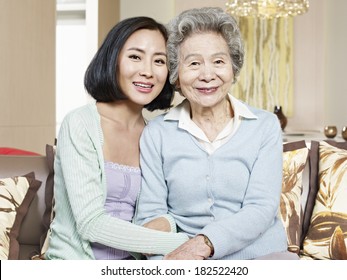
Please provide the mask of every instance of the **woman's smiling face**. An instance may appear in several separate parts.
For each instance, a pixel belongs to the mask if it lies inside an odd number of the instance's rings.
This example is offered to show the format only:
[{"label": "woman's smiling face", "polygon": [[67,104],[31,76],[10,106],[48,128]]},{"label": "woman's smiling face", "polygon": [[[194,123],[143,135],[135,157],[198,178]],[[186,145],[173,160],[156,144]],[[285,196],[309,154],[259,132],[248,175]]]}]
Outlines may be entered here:
[{"label": "woman's smiling face", "polygon": [[149,103],[159,95],[163,88],[167,79],[168,71],[166,63],[166,43],[162,34],[157,30],[141,29],[132,34],[128,39],[122,49],[119,55],[117,76],[121,89],[130,101],[143,106]]},{"label": "woman's smiling face", "polygon": [[179,55],[178,80],[177,85],[182,93],[189,101],[192,107],[210,108],[215,106],[224,100],[231,87],[234,78],[231,59],[228,46],[226,42],[222,36],[216,33],[210,32],[206,33],[196,33],[185,39],[180,46]]}]

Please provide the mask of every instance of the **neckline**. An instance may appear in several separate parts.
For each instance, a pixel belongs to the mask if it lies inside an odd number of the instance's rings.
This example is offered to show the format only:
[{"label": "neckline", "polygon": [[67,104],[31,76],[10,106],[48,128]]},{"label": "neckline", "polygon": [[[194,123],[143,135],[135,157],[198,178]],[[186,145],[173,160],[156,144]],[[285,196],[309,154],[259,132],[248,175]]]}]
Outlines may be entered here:
[{"label": "neckline", "polygon": [[105,161],[105,167],[108,167],[112,169],[117,170],[136,173],[141,173],[141,171],[140,167],[132,166],[121,164],[114,162],[109,161]]}]

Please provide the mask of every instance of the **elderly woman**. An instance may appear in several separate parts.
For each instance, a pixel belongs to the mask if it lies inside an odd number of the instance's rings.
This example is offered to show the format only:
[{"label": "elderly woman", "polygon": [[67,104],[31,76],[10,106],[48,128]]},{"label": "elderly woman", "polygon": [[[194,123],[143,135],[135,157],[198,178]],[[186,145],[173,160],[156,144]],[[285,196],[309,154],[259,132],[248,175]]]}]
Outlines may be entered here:
[{"label": "elderly woman", "polygon": [[274,114],[248,106],[235,98],[230,93],[231,87],[242,67],[244,56],[242,41],[236,21],[217,7],[187,10],[169,22],[168,57],[170,81],[185,98],[183,102],[164,115],[157,117],[145,127],[140,143],[143,178],[135,222],[140,224],[144,224],[156,218],[169,214],[174,218],[178,230],[187,233],[191,239],[166,256],[165,259],[288,259],[296,257],[288,252],[285,233],[282,223],[277,215],[280,200],[282,173],[282,145],[281,130],[278,120]]}]

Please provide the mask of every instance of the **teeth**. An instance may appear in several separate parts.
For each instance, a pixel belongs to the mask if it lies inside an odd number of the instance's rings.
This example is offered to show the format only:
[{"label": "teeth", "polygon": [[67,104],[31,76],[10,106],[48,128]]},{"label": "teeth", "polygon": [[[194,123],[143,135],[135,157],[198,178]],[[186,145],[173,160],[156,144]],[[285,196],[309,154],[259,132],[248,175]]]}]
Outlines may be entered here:
[{"label": "teeth", "polygon": [[138,86],[146,88],[150,88],[153,86],[151,85],[139,83],[134,83],[135,86]]},{"label": "teeth", "polygon": [[216,90],[216,88],[214,87],[212,88],[199,88],[199,90],[206,92],[211,92]]}]

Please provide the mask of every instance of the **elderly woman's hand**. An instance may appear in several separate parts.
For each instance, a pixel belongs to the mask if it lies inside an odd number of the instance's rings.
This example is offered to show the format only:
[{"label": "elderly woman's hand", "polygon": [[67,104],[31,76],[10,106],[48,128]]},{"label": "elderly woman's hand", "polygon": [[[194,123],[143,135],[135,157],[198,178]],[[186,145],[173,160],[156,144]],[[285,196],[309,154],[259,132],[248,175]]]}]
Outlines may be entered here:
[{"label": "elderly woman's hand", "polygon": [[202,260],[206,259],[210,256],[212,252],[212,248],[205,244],[204,237],[203,235],[198,235],[193,238],[189,240],[164,257],[164,260]]}]

